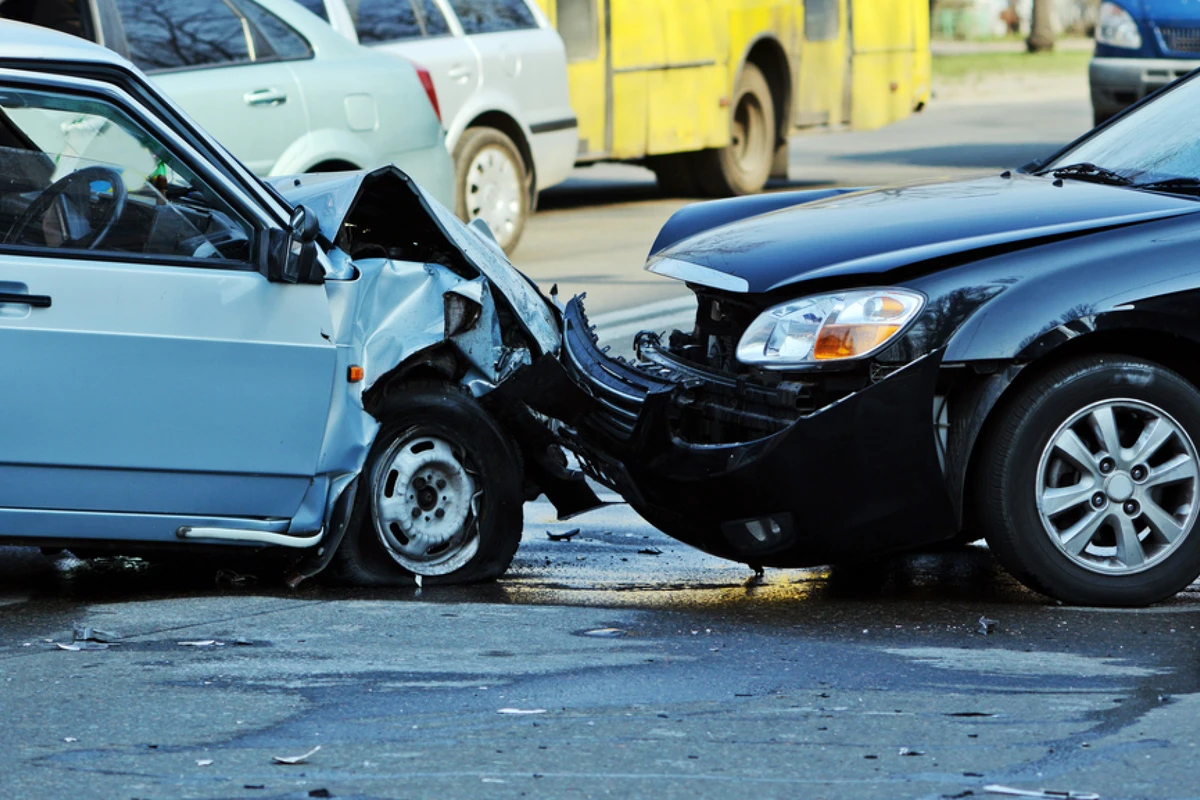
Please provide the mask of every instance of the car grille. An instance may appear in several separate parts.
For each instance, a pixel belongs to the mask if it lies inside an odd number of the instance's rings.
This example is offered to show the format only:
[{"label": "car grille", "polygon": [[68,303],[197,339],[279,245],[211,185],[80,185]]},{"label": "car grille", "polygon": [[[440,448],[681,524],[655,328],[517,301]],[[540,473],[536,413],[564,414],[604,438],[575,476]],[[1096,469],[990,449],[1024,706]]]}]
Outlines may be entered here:
[{"label": "car grille", "polygon": [[1157,27],[1165,50],[1176,53],[1200,53],[1200,25],[1193,25],[1178,24],[1176,25],[1164,25]]}]

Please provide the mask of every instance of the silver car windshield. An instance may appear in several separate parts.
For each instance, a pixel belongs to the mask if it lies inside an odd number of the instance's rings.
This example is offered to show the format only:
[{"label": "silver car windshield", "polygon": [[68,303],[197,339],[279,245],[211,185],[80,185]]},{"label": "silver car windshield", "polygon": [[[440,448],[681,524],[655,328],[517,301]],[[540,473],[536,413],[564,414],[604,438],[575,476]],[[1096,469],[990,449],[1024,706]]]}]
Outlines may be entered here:
[{"label": "silver car windshield", "polygon": [[1190,79],[1130,114],[1115,121],[1106,128],[1040,169],[1039,172],[1053,172],[1074,165],[1091,165],[1126,179],[1129,184],[1138,185],[1168,181],[1200,179],[1200,139],[1196,135],[1197,110],[1200,106],[1200,80]]}]

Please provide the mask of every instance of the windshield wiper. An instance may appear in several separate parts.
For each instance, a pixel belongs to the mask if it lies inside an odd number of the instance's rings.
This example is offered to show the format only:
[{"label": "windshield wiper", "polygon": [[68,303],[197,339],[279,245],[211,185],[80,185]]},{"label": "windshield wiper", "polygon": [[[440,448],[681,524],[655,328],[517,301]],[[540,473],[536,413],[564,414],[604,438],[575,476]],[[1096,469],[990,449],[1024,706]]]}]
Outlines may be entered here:
[{"label": "windshield wiper", "polygon": [[1128,178],[1108,169],[1084,162],[1066,166],[1053,170],[1050,174],[1057,178],[1067,178],[1117,186],[1128,186],[1133,182]]},{"label": "windshield wiper", "polygon": [[1188,177],[1179,177],[1169,179],[1133,184],[1133,188],[1172,193],[1195,195],[1200,195],[1200,179]]}]

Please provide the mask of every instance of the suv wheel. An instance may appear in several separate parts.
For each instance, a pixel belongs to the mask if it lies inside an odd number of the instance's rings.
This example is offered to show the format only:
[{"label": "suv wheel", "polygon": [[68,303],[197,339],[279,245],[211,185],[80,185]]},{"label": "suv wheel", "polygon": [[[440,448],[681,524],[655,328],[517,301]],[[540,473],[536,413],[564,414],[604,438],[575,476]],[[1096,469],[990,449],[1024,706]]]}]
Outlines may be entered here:
[{"label": "suv wheel", "polygon": [[456,173],[456,214],[467,223],[479,218],[487,223],[497,241],[506,253],[512,254],[523,232],[530,209],[530,174],[518,149],[506,134],[493,128],[473,127],[464,132],[455,149],[454,158]]}]

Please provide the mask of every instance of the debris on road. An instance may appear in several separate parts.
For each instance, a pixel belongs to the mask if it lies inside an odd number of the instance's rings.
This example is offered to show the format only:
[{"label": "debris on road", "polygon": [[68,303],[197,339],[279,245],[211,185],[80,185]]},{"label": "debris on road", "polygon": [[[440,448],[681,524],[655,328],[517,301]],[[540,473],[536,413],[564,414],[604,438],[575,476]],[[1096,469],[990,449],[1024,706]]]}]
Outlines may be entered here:
[{"label": "debris on road", "polygon": [[79,642],[91,641],[99,643],[112,644],[118,643],[124,637],[118,633],[96,629],[88,627],[74,629],[74,641]]},{"label": "debris on road", "polygon": [[204,767],[212,765],[215,761],[212,759],[197,759],[196,762],[197,766]]},{"label": "debris on road", "polygon": [[513,715],[529,715],[542,714],[546,713],[546,709],[529,709],[507,708],[502,708],[496,712],[500,714]]},{"label": "debris on road", "polygon": [[898,751],[898,756],[907,756],[912,757],[924,755],[924,752],[906,747],[901,747]]},{"label": "debris on road", "polygon": [[192,647],[220,647],[225,645],[225,642],[214,640],[196,640],[194,641],[182,641],[178,642],[178,645]]},{"label": "debris on road", "polygon": [[572,529],[572,530],[559,534],[555,534],[549,531],[546,532],[550,541],[558,542],[563,541],[568,541],[580,533],[580,529]]},{"label": "debris on road", "polygon": [[103,643],[86,641],[74,642],[69,644],[55,643],[56,647],[62,650],[71,651],[79,651],[102,650],[108,649],[111,645],[107,643]]},{"label": "debris on road", "polygon": [[288,756],[284,757],[278,756],[273,756],[273,762],[277,764],[290,765],[297,765],[306,763],[307,759],[311,757],[321,749],[320,744],[308,752],[298,756]]},{"label": "debris on road", "polygon": [[241,574],[229,569],[222,568],[216,571],[214,579],[216,585],[220,586],[224,585],[232,587],[246,587],[256,585],[258,581],[257,575],[247,574]]},{"label": "debris on road", "polygon": [[67,736],[69,737],[64,737],[63,741],[67,743],[74,743],[79,741],[76,737]]},{"label": "debris on road", "polygon": [[984,792],[1012,796],[1039,798],[1048,798],[1056,800],[1100,800],[1099,794],[1081,792],[1049,790],[1044,789],[1034,790],[1023,790],[994,784],[983,787]]},{"label": "debris on road", "polygon": [[620,638],[626,636],[626,631],[622,629],[611,627],[595,629],[582,632],[584,636],[599,638]]},{"label": "debris on road", "polygon": [[649,547],[638,550],[638,554],[645,555],[649,555],[654,556],[661,555],[663,551],[657,548]]},{"label": "debris on road", "polygon": [[990,619],[985,616],[981,616],[979,620],[979,633],[986,636],[996,632],[998,624],[997,620]]}]

